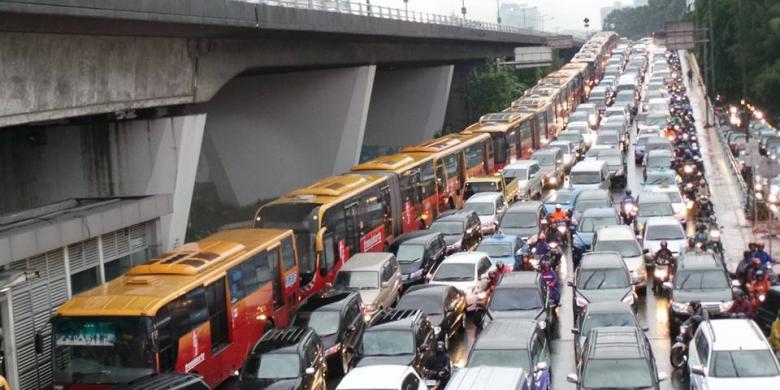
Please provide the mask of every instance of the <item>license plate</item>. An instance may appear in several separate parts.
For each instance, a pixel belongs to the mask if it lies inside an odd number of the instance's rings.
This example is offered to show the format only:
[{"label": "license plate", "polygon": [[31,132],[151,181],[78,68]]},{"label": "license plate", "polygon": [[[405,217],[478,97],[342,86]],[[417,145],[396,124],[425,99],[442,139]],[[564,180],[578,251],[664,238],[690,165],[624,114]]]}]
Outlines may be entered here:
[{"label": "license plate", "polygon": [[434,386],[438,385],[438,381],[436,380],[430,379],[426,379],[425,382],[426,386]]}]

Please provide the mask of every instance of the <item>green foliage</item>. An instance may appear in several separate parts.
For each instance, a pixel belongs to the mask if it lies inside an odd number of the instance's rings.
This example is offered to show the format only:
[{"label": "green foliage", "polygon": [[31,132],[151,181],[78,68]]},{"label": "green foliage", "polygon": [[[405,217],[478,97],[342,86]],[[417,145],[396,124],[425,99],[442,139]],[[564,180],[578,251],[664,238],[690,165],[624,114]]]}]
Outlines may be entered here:
[{"label": "green foliage", "polygon": [[[708,27],[710,18],[709,12],[712,12],[715,81],[714,90],[711,94],[720,94],[728,101],[737,102],[743,97],[767,111],[770,117],[780,116],[780,50],[780,0],[695,0],[694,10],[688,17],[702,27]],[[704,58],[698,58],[699,63],[704,64]],[[745,76],[743,85],[743,68]]]},{"label": "green foliage", "polygon": [[678,21],[682,19],[686,9],[685,0],[650,0],[646,6],[622,8],[614,10],[608,15],[603,22],[603,26],[604,30],[616,31],[619,35],[635,40],[652,35],[653,32],[663,30],[666,22],[673,21]]},{"label": "green foliage", "polygon": [[509,106],[513,100],[518,98],[528,86],[521,84],[515,71],[510,68],[497,66],[495,63],[487,62],[478,67],[476,67],[469,77],[466,94],[466,98],[469,120],[476,121],[482,115],[486,113],[498,112]]}]

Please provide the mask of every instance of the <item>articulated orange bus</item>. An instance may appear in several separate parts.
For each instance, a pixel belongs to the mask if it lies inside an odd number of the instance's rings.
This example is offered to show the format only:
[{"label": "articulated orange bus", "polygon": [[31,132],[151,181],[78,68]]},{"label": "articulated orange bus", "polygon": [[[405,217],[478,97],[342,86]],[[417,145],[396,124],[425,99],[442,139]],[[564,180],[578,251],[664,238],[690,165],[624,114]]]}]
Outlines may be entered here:
[{"label": "articulated orange bus", "polygon": [[341,266],[355,253],[383,251],[392,241],[401,227],[392,216],[395,209],[392,205],[394,201],[388,176],[355,173],[325,178],[308,186],[292,191],[278,199],[262,206],[256,211],[254,223],[257,228],[281,228],[294,230],[299,251],[302,298],[327,288],[327,283],[332,282]]},{"label": "articulated orange bus", "polygon": [[518,159],[529,157],[534,150],[532,113],[509,112],[491,113],[483,115],[478,122],[468,127],[463,133],[482,133],[489,134],[493,141],[494,158],[496,171],[503,169],[507,165]]},{"label": "articulated orange bus", "polygon": [[53,361],[55,389],[105,389],[155,373],[175,371],[201,374],[209,386],[214,388],[242,367],[247,354],[268,328],[286,326],[300,299],[296,251],[292,230],[242,229],[221,231],[195,243],[188,243],[129,270],[127,274],[76,296],[61,306],[52,320]]}]

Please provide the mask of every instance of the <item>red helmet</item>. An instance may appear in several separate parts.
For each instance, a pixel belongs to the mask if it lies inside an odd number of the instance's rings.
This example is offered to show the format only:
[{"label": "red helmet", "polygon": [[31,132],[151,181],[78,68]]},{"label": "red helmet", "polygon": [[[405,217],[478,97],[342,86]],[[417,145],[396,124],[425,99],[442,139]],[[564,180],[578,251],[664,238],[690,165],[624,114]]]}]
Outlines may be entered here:
[{"label": "red helmet", "polygon": [[756,245],[757,248],[760,249],[764,249],[764,247],[765,247],[763,242],[757,242]]}]

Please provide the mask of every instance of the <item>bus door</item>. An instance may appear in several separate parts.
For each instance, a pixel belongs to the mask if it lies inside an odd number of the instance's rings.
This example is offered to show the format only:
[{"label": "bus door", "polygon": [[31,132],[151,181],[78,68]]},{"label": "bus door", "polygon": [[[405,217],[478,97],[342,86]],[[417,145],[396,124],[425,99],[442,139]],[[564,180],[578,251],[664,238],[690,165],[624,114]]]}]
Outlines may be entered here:
[{"label": "bus door", "polygon": [[206,303],[210,328],[212,362],[209,367],[213,370],[221,375],[234,369],[240,367],[240,363],[235,367],[231,367],[232,362],[227,360],[230,354],[220,353],[230,345],[228,321],[227,298],[225,287],[225,278],[220,278],[213,283],[205,287]]},{"label": "bus door", "polygon": [[280,316],[276,323],[284,326],[288,326],[292,314],[295,310],[300,299],[300,292],[299,269],[294,242],[292,237],[286,237],[281,242],[281,252],[280,273],[277,278],[274,273],[274,278],[280,281],[282,301],[279,310],[276,314]]},{"label": "bus door", "polygon": [[283,265],[280,253],[281,245],[268,250],[268,263],[272,276],[271,280],[272,284],[273,310],[273,318],[275,327],[285,327],[289,322],[289,317],[288,308],[285,298],[290,299],[283,294],[283,287],[285,282],[282,270]]},{"label": "bus door", "polygon": [[[498,169],[495,162],[496,158],[495,150],[493,143],[489,138],[488,140],[484,142],[484,151],[486,164],[486,168],[485,170],[486,174],[490,174],[494,173]],[[499,136],[504,137],[504,133]]]},{"label": "bus door", "polygon": [[449,194],[447,190],[448,179],[446,171],[446,167],[443,159],[435,159],[434,162],[435,166],[436,188],[438,201],[437,204],[437,215],[451,208],[449,200]]}]

